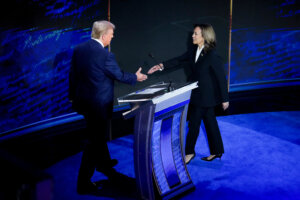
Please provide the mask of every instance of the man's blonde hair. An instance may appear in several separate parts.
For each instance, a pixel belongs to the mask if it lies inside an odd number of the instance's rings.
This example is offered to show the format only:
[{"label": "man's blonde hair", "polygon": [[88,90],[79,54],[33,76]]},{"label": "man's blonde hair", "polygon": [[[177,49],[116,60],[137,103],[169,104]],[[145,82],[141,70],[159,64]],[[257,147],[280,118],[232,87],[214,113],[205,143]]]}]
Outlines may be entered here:
[{"label": "man's blonde hair", "polygon": [[91,37],[95,39],[99,39],[102,35],[106,33],[108,29],[115,29],[115,25],[108,21],[102,20],[100,21],[95,21],[93,24],[92,30]]}]

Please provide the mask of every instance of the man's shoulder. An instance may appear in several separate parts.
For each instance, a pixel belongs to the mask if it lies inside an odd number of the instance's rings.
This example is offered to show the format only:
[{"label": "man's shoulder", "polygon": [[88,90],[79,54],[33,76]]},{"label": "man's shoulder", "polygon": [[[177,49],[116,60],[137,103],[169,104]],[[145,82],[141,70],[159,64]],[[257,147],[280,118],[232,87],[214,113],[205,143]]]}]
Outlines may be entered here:
[{"label": "man's shoulder", "polygon": [[98,42],[92,39],[89,40],[81,43],[76,46],[75,46],[74,50],[77,51],[103,51],[104,54],[106,51]]},{"label": "man's shoulder", "polygon": [[78,44],[74,47],[74,51],[78,51],[82,49],[85,49],[88,45],[89,41],[86,41]]},{"label": "man's shoulder", "polygon": [[93,43],[94,43],[92,39],[82,42],[75,46],[75,48],[79,48],[84,47],[89,45],[93,45]]}]

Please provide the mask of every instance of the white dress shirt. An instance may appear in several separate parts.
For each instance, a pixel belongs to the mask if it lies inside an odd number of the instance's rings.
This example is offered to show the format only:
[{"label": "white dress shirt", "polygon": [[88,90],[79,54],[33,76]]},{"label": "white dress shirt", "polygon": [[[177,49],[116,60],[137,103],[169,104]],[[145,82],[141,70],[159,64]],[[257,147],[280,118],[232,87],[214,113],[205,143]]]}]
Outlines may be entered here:
[{"label": "white dress shirt", "polygon": [[201,46],[203,47],[198,47],[196,52],[195,63],[196,63],[198,59],[200,54],[202,51],[204,47],[204,45]]},{"label": "white dress shirt", "polygon": [[101,44],[102,47],[104,48],[104,47],[103,43],[98,39],[92,38],[90,38],[96,41]]}]

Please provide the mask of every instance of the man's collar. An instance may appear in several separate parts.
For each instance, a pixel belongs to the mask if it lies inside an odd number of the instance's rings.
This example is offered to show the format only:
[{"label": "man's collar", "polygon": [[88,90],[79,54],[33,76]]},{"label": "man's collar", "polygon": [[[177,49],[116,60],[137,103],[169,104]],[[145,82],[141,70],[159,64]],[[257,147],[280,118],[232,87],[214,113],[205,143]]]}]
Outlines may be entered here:
[{"label": "man's collar", "polygon": [[98,39],[92,38],[90,38],[96,41],[101,44],[102,47],[104,48],[104,47],[103,43]]}]

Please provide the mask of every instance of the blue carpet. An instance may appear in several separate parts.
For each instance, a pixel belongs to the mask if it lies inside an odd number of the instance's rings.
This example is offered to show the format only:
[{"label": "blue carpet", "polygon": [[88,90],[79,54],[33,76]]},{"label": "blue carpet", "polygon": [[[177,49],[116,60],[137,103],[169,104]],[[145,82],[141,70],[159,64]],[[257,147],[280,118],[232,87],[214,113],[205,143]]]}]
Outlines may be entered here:
[{"label": "blue carpet", "polygon": [[[208,146],[202,129],[196,145],[196,158],[192,160],[188,166],[189,173],[197,189],[180,198],[181,200],[193,199],[220,199],[225,200],[244,199],[267,200],[269,199],[300,200],[300,149],[299,145],[300,139],[300,111],[293,111],[289,112],[273,112],[235,115],[218,117],[218,121],[221,131],[224,143],[225,153],[221,160],[215,160],[211,162],[202,161],[200,157],[209,155]],[[81,153],[75,155],[59,162],[45,170],[54,177],[53,199],[85,199],[89,200],[96,199],[136,199],[134,180],[133,155],[133,135],[114,140],[109,143],[109,147],[112,157],[118,159],[120,163],[114,168],[124,176],[119,185],[114,185],[107,181],[106,177],[100,173],[96,172],[92,179],[100,185],[99,193],[92,195],[78,195],[76,192],[76,180],[81,157]],[[126,187],[120,187],[123,183]]]}]

